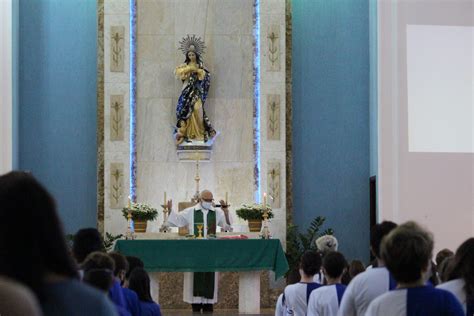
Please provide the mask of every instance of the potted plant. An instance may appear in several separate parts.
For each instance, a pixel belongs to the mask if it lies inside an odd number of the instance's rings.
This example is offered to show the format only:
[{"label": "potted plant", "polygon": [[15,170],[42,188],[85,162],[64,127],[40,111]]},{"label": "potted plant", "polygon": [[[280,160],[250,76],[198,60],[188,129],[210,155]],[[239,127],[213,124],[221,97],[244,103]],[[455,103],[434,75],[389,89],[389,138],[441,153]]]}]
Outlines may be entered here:
[{"label": "potted plant", "polygon": [[[262,224],[263,216],[265,209],[262,204],[255,204],[249,205],[243,204],[236,212],[238,217],[248,221],[249,227],[249,232],[260,232]],[[273,213],[270,207],[267,204],[266,208],[269,219],[274,217]]]},{"label": "potted plant", "polygon": [[137,203],[131,202],[129,206],[123,208],[122,211],[124,217],[128,220],[128,215],[130,210],[132,219],[134,223],[134,230],[138,233],[142,233],[146,232],[147,225],[147,221],[152,221],[156,219],[158,215],[158,213],[156,209],[144,203]]},{"label": "potted plant", "polygon": [[289,265],[289,269],[286,275],[288,285],[289,284],[297,283],[300,279],[299,270],[300,259],[304,252],[310,250],[318,251],[315,241],[320,237],[326,235],[333,235],[334,233],[333,229],[329,228],[321,231],[326,218],[319,215],[318,217],[314,218],[305,232],[303,233],[299,231],[297,226],[292,224],[287,227],[286,257]]}]

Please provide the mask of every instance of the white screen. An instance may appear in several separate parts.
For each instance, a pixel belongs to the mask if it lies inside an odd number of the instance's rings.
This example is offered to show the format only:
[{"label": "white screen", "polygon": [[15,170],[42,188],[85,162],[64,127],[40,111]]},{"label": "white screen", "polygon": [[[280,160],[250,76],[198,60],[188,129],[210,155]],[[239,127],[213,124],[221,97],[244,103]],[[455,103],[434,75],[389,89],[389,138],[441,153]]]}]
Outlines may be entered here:
[{"label": "white screen", "polygon": [[409,152],[433,152],[474,153],[474,113],[473,96],[474,42],[474,27],[462,26],[407,25],[407,79]]}]

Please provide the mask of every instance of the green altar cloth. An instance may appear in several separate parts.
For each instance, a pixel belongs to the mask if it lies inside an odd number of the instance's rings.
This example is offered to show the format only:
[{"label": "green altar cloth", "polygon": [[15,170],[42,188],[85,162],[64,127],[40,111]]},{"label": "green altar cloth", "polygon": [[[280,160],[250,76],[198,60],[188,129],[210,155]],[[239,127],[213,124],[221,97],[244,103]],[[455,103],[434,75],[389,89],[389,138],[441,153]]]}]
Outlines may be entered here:
[{"label": "green altar cloth", "polygon": [[187,240],[118,240],[114,249],[125,255],[138,256],[144,263],[146,271],[178,272],[246,271],[269,270],[275,271],[275,279],[282,277],[289,267],[279,239],[273,239],[268,240],[258,239],[236,240],[225,240],[213,239],[209,240],[197,239]]}]

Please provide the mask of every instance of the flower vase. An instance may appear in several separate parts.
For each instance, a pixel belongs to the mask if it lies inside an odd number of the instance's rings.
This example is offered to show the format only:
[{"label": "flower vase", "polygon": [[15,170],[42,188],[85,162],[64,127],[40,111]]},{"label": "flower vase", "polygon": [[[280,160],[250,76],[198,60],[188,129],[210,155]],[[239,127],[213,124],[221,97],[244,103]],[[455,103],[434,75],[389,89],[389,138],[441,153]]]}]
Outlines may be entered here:
[{"label": "flower vase", "polygon": [[147,228],[147,220],[140,219],[136,219],[135,221],[134,219],[134,229],[135,233],[145,233]]},{"label": "flower vase", "polygon": [[249,231],[252,232],[260,232],[261,230],[262,224],[262,220],[260,219],[249,219],[248,221]]}]

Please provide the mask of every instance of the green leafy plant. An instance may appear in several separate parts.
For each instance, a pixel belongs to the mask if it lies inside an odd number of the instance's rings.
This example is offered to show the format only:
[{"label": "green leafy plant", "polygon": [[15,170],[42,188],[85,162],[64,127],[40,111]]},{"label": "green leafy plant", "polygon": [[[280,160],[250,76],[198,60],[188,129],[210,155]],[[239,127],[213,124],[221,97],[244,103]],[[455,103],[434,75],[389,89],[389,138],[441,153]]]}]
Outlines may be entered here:
[{"label": "green leafy plant", "polygon": [[[256,204],[248,205],[244,204],[238,209],[236,211],[237,216],[245,220],[263,220],[264,208],[262,204]],[[267,207],[267,211],[268,217],[269,219],[274,217],[274,215],[270,207],[268,205]]]},{"label": "green leafy plant", "polygon": [[156,209],[146,204],[142,203],[136,203],[132,202],[129,210],[129,206],[123,208],[122,211],[123,215],[127,220],[128,218],[128,213],[130,209],[131,209],[131,213],[133,221],[138,220],[143,220],[152,221],[156,219],[158,215],[158,213]]},{"label": "green leafy plant", "polygon": [[300,259],[304,252],[310,250],[317,250],[315,240],[320,237],[326,235],[333,235],[333,229],[329,228],[322,231],[322,227],[326,219],[322,216],[318,216],[311,221],[310,225],[305,232],[300,232],[297,225],[288,225],[287,231],[286,257],[289,265],[289,269],[286,275],[289,284],[295,283],[299,281],[299,265]]},{"label": "green leafy plant", "polygon": [[[115,241],[123,237],[123,234],[115,235],[114,235],[107,232],[105,234],[105,238],[103,238],[103,244],[104,248],[107,252],[112,250]],[[69,248],[72,249],[73,242],[74,238],[74,234],[66,234],[65,238]]]},{"label": "green leafy plant", "polygon": [[107,252],[111,251],[114,245],[114,242],[119,239],[123,237],[123,234],[115,235],[109,234],[111,233],[106,232],[105,235],[105,237],[103,241],[104,245],[104,249],[105,248]]}]

